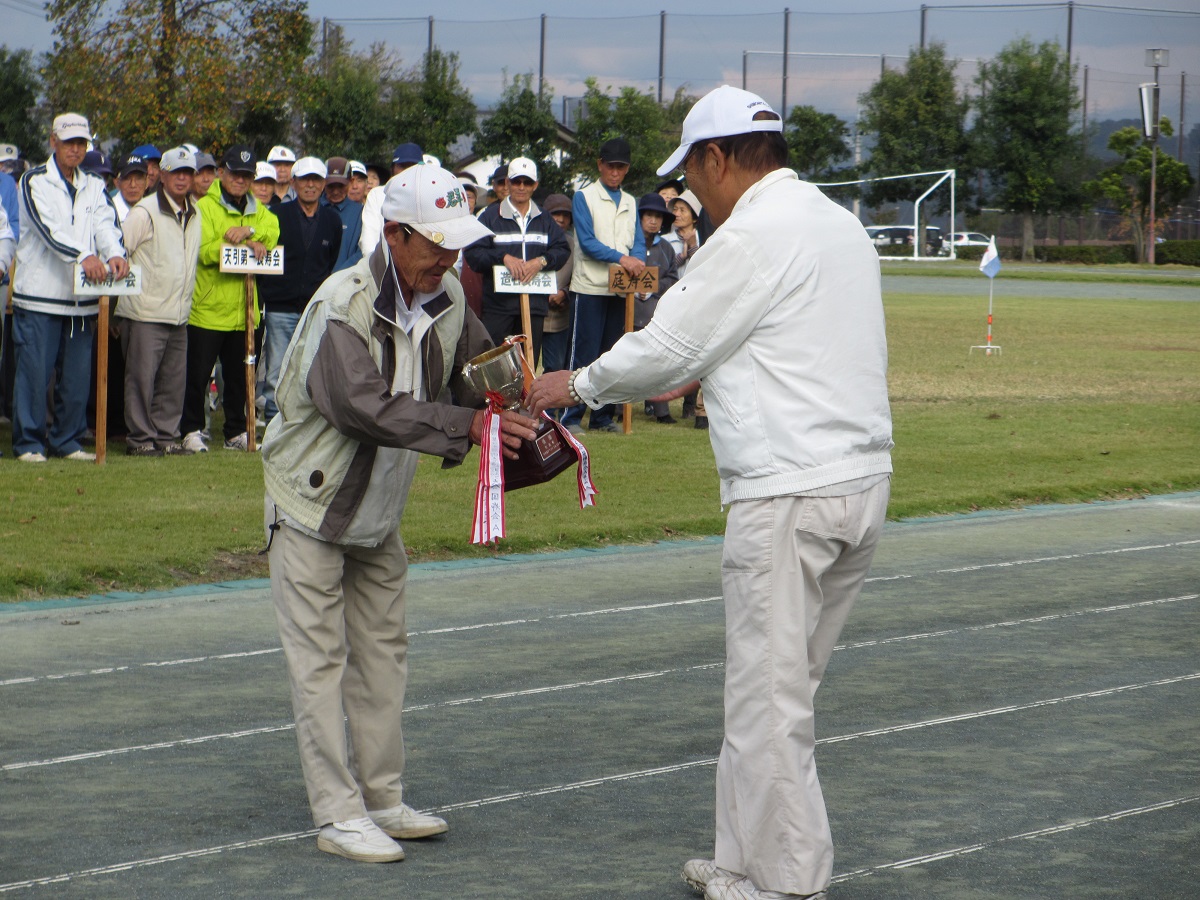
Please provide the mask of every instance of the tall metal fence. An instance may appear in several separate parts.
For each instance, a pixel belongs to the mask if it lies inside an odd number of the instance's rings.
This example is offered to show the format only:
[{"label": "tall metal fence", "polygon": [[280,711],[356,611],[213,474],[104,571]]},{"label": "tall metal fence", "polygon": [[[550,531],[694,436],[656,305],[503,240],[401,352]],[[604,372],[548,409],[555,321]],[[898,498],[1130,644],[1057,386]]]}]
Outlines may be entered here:
[{"label": "tall metal fence", "polygon": [[460,55],[462,79],[481,108],[493,104],[513,75],[528,73],[554,93],[559,118],[569,121],[573,98],[583,95],[586,77],[595,77],[603,88],[631,86],[668,101],[678,88],[699,95],[726,82],[747,87],[784,111],[796,104],[811,105],[851,122],[857,117],[858,97],[874,83],[883,68],[901,68],[910,50],[935,41],[945,44],[949,57],[962,60],[956,72],[960,86],[972,93],[979,64],[1018,36],[1059,42],[1079,66],[1080,91],[1085,90],[1087,119],[1137,118],[1137,85],[1154,77],[1142,64],[1146,48],[1169,48],[1172,64],[1161,72],[1162,111],[1188,132],[1200,119],[1200,11],[1188,0],[1186,9],[1143,8],[1075,2],[1001,3],[978,6],[925,4],[911,10],[856,13],[788,10],[767,14],[696,15],[663,12],[624,18],[558,16],[470,21],[425,17],[329,19],[358,50],[379,43],[414,65],[431,46]]}]

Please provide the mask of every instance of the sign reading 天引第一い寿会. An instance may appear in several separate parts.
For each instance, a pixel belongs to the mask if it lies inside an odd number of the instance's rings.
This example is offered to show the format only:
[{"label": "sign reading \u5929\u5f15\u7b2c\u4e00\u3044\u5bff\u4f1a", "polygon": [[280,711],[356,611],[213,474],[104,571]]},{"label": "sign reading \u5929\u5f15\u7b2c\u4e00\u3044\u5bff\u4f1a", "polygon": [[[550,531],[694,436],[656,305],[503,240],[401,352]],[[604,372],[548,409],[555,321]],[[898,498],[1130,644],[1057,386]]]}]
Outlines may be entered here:
[{"label": "sign reading \u5929\u5f15\u7b2c\u4e00\u3044\u5bff\u4f1a", "polygon": [[223,273],[265,275],[284,274],[284,258],[282,245],[278,245],[266,253],[261,261],[256,259],[252,249],[245,245],[235,245],[223,243],[220,248],[219,271]]}]

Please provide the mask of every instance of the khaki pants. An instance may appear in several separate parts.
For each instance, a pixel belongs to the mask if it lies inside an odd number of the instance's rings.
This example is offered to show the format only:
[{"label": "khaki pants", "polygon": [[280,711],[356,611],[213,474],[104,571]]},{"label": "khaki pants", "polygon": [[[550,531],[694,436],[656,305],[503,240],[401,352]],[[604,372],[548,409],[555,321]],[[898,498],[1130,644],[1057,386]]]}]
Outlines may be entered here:
[{"label": "khaki pants", "polygon": [[732,503],[728,517],[722,571],[727,624],[724,740],[717,767],[715,863],[721,868],[748,875],[759,889],[806,895],[828,888],[833,868],[832,840],[816,769],[813,697],[843,626],[865,580],[884,520],[891,485],[886,481],[858,494],[829,498],[787,497]]},{"label": "khaki pants", "polygon": [[283,649],[287,660],[301,762],[315,825],[363,817],[367,810],[389,809],[402,803],[401,777],[405,763],[401,718],[407,676],[404,590],[407,566],[405,550],[398,532],[374,548],[342,546],[315,539],[282,524],[275,533],[269,552],[272,592]]}]

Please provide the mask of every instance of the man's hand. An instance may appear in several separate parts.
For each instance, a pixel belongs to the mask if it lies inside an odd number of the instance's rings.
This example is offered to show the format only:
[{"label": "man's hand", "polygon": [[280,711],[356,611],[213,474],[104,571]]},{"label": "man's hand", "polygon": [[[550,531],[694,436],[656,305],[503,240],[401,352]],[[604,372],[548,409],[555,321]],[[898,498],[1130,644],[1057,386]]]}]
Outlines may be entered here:
[{"label": "man's hand", "polygon": [[505,255],[504,264],[518,282],[526,282],[538,274],[543,269],[543,263],[541,257],[530,260],[523,260],[511,255]]},{"label": "man's hand", "polygon": [[124,257],[114,256],[108,260],[108,268],[114,279],[120,279],[125,277],[129,271],[129,263]]},{"label": "man's hand", "polygon": [[[537,421],[515,411],[505,410],[500,413],[500,430],[505,458],[514,459],[518,457],[517,450],[520,446],[522,440],[532,440],[536,438]],[[483,432],[484,410],[477,410],[474,416],[469,431],[469,440],[475,444],[482,444]]]},{"label": "man's hand", "polygon": [[247,242],[247,247],[251,249],[257,261],[261,262],[265,256],[267,252],[265,245],[260,242],[254,241]]},{"label": "man's hand", "polygon": [[556,309],[562,309],[566,307],[567,297],[567,292],[564,290],[560,290],[549,296],[548,301],[549,305]]},{"label": "man's hand", "polygon": [[632,277],[637,277],[641,275],[646,266],[645,262],[632,256],[622,256],[618,264]]},{"label": "man's hand", "polygon": [[81,262],[81,267],[88,282],[95,283],[100,283],[107,280],[108,274],[104,265],[99,258],[94,254],[87,257]]},{"label": "man's hand", "polygon": [[253,233],[253,228],[249,226],[241,226],[237,227],[232,227],[227,230],[224,236],[224,240],[228,243],[233,244],[239,244],[248,239]]},{"label": "man's hand", "polygon": [[568,386],[572,373],[569,369],[544,374],[535,379],[524,401],[532,413],[536,415],[547,409],[567,407],[576,405],[568,390]]}]

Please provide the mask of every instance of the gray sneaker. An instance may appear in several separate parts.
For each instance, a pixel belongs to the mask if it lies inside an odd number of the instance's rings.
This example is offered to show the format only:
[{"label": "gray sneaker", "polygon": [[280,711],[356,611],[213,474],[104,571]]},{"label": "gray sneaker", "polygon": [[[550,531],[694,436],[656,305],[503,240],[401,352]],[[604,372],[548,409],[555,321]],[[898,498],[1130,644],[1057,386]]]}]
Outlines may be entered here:
[{"label": "gray sneaker", "polygon": [[368,816],[343,822],[336,822],[323,826],[318,833],[317,846],[322,851],[356,861],[380,863],[399,861],[405,857],[403,848],[379,829]]},{"label": "gray sneaker", "polygon": [[826,900],[827,894],[823,891],[806,895],[778,892],[758,889],[748,877],[735,877],[735,881],[718,878],[710,881],[706,888],[705,895],[706,900]]},{"label": "gray sneaker", "polygon": [[243,452],[247,452],[249,445],[248,433],[244,432],[234,437],[224,441],[224,449]]},{"label": "gray sneaker", "polygon": [[185,436],[182,441],[183,448],[193,453],[204,453],[208,452],[208,448],[200,431],[192,431]]},{"label": "gray sneaker", "polygon": [[170,456],[182,456],[193,455],[197,451],[187,448],[182,441],[176,441],[165,445],[161,448],[164,454]]}]

